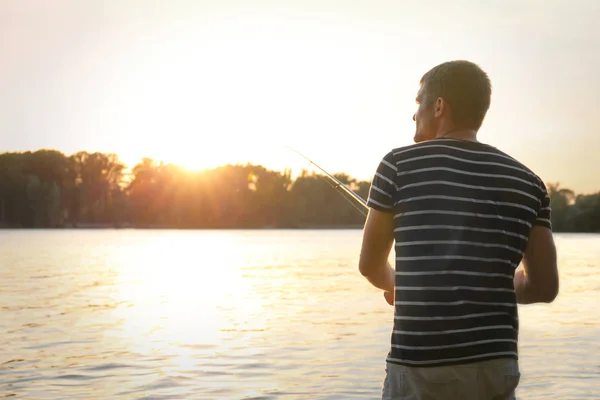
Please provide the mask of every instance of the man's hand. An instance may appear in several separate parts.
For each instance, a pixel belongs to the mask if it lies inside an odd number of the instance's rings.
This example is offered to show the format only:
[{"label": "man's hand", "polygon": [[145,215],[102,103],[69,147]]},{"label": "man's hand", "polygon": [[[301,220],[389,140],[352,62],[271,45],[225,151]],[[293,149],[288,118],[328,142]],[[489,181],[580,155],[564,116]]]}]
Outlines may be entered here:
[{"label": "man's hand", "polygon": [[394,291],[390,292],[391,291],[385,291],[384,294],[384,296],[388,304],[393,306],[394,304],[395,299],[395,295]]}]

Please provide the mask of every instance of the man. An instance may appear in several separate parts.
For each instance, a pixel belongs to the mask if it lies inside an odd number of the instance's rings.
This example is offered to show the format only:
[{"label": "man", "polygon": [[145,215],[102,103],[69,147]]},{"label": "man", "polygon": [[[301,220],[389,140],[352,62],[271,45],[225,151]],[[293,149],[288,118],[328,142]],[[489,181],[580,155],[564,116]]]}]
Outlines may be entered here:
[{"label": "man", "polygon": [[[451,61],[436,66],[422,77],[417,102],[415,144],[390,151],[382,160],[373,179],[368,201],[370,210],[365,224],[359,266],[360,272],[375,286],[383,290],[389,303],[395,305],[394,322],[382,399],[512,399],[520,378],[518,363],[518,324],[517,303],[553,302],[559,287],[555,246],[551,230],[549,197],[541,179],[519,162],[494,147],[478,142],[477,135],[491,102],[491,85],[487,74],[469,61]],[[395,270],[386,261],[395,241]]]}]

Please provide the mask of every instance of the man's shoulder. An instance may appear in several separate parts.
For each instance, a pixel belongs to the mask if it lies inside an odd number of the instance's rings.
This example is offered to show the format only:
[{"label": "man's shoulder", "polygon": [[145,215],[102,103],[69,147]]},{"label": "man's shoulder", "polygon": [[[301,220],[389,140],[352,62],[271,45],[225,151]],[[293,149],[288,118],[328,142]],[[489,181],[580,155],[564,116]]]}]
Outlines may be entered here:
[{"label": "man's shoulder", "polygon": [[390,150],[385,154],[384,158],[389,158],[398,156],[398,155],[422,148],[428,147],[432,147],[430,142],[421,142],[419,143],[415,143],[407,145],[396,147],[395,147]]},{"label": "man's shoulder", "polygon": [[530,168],[523,162],[514,157],[507,153],[493,146],[487,145],[492,149],[498,154],[504,157],[512,162],[514,166],[517,166],[525,171],[540,184],[543,185],[542,179]]}]

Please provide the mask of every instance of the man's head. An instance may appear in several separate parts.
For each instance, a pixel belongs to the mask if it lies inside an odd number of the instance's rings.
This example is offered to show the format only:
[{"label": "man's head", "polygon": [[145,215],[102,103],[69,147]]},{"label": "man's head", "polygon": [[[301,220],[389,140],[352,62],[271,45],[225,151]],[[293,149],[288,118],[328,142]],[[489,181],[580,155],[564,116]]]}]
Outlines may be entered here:
[{"label": "man's head", "polygon": [[416,123],[415,143],[433,139],[449,130],[461,129],[478,131],[482,124],[491,102],[491,83],[486,73],[478,66],[472,62],[459,60],[446,62],[436,66],[423,75],[420,82],[421,86],[416,99],[419,106],[413,117]]}]

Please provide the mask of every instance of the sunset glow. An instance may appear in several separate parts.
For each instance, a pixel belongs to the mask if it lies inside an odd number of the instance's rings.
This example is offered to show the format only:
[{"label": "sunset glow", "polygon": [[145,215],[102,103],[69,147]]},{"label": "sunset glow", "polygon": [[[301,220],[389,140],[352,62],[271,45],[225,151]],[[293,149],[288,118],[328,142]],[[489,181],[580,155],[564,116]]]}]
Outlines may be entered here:
[{"label": "sunset glow", "polygon": [[[539,9],[535,3],[508,2],[501,9],[485,2],[451,5],[445,2],[407,5],[401,2],[289,2],[278,4],[254,2],[252,6],[234,1],[185,1],[140,7],[136,1],[85,3],[69,0],[56,4],[44,3],[31,8],[18,1],[4,1],[0,31],[0,49],[8,62],[2,66],[0,103],[5,111],[1,124],[0,147],[12,152],[52,147],[69,154],[82,150],[116,153],[130,165],[145,156],[195,169],[248,161],[276,169],[304,167],[280,148],[286,145],[297,146],[331,171],[343,171],[360,179],[370,179],[381,157],[392,148],[412,143],[414,100],[420,76],[434,65],[452,59],[465,58],[478,63],[491,77],[493,86],[492,105],[480,133],[480,139],[505,151],[537,171],[545,181],[559,182],[581,193],[598,190],[594,173],[600,165],[592,155],[600,151],[593,108],[577,107],[576,103],[597,104],[598,81],[594,74],[600,65],[589,49],[599,46],[593,1]],[[438,10],[432,16],[429,7]]]}]

